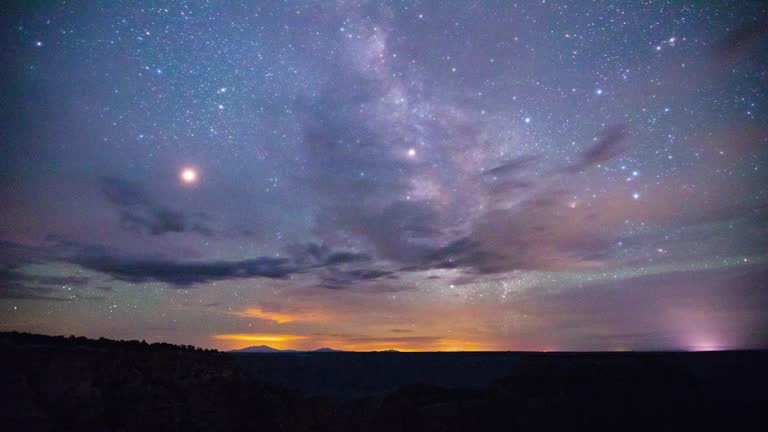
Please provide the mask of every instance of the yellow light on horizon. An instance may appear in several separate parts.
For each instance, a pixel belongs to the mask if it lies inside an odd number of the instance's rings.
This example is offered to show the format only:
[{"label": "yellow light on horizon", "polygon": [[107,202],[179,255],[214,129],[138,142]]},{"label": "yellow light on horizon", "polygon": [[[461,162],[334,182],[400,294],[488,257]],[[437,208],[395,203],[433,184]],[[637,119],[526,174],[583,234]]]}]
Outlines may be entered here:
[{"label": "yellow light on horizon", "polygon": [[238,333],[232,334],[216,334],[212,336],[213,339],[227,341],[229,348],[242,348],[249,345],[258,344],[267,344],[274,348],[281,349],[294,348],[285,344],[289,344],[293,341],[301,340],[306,338],[305,336],[286,334],[260,334]]},{"label": "yellow light on horizon", "polygon": [[293,340],[304,339],[305,336],[294,335],[266,334],[218,334],[213,336],[215,339],[251,342],[280,342]]}]

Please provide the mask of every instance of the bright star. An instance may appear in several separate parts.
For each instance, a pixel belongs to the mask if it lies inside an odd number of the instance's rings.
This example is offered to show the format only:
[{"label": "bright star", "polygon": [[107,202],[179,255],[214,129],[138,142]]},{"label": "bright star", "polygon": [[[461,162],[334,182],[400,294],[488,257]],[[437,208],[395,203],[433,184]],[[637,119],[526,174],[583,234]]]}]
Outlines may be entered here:
[{"label": "bright star", "polygon": [[416,155],[416,150],[414,148],[410,148],[407,153],[409,157],[415,157]]},{"label": "bright star", "polygon": [[198,179],[198,175],[197,171],[193,168],[188,167],[183,169],[180,173],[180,178],[182,182],[188,184],[192,184],[196,183]]}]

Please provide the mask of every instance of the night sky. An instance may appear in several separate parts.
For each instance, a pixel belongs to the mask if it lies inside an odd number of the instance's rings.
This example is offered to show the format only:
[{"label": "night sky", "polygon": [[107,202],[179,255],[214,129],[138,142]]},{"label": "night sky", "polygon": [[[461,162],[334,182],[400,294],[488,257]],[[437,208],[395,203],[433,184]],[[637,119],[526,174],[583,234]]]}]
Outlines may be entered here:
[{"label": "night sky", "polygon": [[373,350],[618,350],[759,348],[768,346],[768,99],[768,16],[766,2],[589,2],[584,1],[456,2],[239,2],[20,1],[2,6],[0,133],[0,330],[172,342],[225,349],[264,344],[279,348]]}]

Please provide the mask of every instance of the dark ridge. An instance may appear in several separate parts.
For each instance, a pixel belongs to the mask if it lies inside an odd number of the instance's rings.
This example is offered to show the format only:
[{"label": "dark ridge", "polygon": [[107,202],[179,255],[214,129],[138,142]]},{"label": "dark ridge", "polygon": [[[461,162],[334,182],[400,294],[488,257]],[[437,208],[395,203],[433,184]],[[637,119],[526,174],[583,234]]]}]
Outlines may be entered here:
[{"label": "dark ridge", "polygon": [[35,335],[0,332],[0,424],[4,431],[307,431],[436,431],[503,430],[507,431],[665,429],[754,430],[768,401],[764,387],[768,379],[768,351],[625,353],[526,353],[504,352],[446,353],[383,353],[327,352],[277,353],[273,355],[231,354],[184,345]]},{"label": "dark ridge", "polygon": [[47,336],[13,332],[0,334],[0,417],[0,429],[4,431],[157,431],[307,430],[314,422],[317,405],[292,392],[282,390],[246,377],[230,355],[214,350],[201,349],[190,345],[175,345],[164,343],[149,344],[142,341],[118,341],[77,337]]}]

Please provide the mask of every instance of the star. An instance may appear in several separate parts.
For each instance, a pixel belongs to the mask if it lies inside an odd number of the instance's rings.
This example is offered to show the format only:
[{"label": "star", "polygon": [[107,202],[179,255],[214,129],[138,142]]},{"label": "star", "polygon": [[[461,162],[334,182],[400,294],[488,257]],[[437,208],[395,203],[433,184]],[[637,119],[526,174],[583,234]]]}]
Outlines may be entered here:
[{"label": "star", "polygon": [[197,183],[198,179],[198,173],[196,169],[189,167],[185,167],[187,168],[182,169],[179,175],[182,182],[186,184],[193,184]]}]

